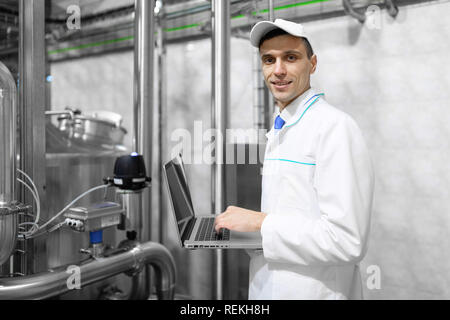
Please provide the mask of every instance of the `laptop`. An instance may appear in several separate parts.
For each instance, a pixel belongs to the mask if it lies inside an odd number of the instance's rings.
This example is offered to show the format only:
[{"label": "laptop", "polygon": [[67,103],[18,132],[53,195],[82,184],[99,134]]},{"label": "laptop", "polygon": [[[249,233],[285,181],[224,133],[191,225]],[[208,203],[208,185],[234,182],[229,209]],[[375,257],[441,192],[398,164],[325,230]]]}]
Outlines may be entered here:
[{"label": "laptop", "polygon": [[217,233],[214,228],[215,217],[213,214],[206,216],[198,216],[195,214],[184,168],[184,165],[181,156],[178,156],[173,159],[164,165],[164,175],[166,179],[170,201],[172,205],[172,210],[176,222],[179,241],[181,247],[191,249],[204,248],[227,249],[262,249],[262,240],[260,232],[239,232],[226,229],[222,229],[220,233]]}]

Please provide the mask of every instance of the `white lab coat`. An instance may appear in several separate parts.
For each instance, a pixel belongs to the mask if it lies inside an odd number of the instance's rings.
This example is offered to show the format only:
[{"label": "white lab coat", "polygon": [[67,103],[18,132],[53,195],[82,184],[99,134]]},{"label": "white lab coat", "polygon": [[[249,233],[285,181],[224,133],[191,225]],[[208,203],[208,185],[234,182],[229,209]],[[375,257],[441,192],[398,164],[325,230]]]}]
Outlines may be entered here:
[{"label": "white lab coat", "polygon": [[370,157],[359,127],[351,117],[327,103],[322,96],[308,108],[313,99],[306,103],[316,92],[311,88],[282,110],[281,117],[287,122],[281,130],[268,131],[263,173],[261,211],[268,214],[262,225],[263,250],[251,252],[249,294],[249,299],[362,299],[362,285],[358,264],[365,254],[367,248],[374,183],[374,177]]}]

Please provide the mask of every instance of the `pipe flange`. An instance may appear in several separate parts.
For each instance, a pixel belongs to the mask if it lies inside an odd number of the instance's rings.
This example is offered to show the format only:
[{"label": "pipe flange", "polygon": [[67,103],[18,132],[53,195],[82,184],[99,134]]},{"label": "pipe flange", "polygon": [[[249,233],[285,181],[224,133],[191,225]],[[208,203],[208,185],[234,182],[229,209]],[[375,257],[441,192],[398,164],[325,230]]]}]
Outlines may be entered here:
[{"label": "pipe flange", "polygon": [[[144,266],[143,263],[142,259],[135,257],[135,267],[123,273],[130,277],[134,277],[142,271]],[[125,249],[128,251],[132,250],[136,250],[136,249],[139,244],[140,243],[135,240],[130,240],[126,239],[128,240],[124,240],[119,244],[118,249]]]},{"label": "pipe flange", "polygon": [[22,213],[27,213],[32,211],[32,206],[30,205],[26,205],[16,202],[14,203],[7,207],[0,207],[0,216],[4,216],[17,214]]}]

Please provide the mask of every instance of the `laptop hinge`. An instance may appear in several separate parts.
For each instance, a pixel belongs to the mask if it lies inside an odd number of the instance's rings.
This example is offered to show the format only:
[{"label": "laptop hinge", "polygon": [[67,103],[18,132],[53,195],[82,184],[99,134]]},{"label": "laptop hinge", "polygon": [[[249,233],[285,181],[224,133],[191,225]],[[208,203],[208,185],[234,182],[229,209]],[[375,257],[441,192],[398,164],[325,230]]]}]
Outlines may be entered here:
[{"label": "laptop hinge", "polygon": [[193,218],[189,220],[185,230],[183,233],[182,237],[182,241],[189,240],[190,237],[195,225],[196,218]]}]

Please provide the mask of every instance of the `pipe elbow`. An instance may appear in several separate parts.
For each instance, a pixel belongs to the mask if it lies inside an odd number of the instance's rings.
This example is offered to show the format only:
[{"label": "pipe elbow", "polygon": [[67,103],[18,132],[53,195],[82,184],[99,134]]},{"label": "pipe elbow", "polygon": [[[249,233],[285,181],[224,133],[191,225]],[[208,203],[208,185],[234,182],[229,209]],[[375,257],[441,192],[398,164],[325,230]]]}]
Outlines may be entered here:
[{"label": "pipe elbow", "polygon": [[140,266],[151,265],[155,271],[157,278],[157,294],[159,299],[165,300],[174,298],[174,292],[176,280],[176,268],[174,259],[169,250],[161,244],[153,242],[146,242],[136,247],[136,257]]}]

